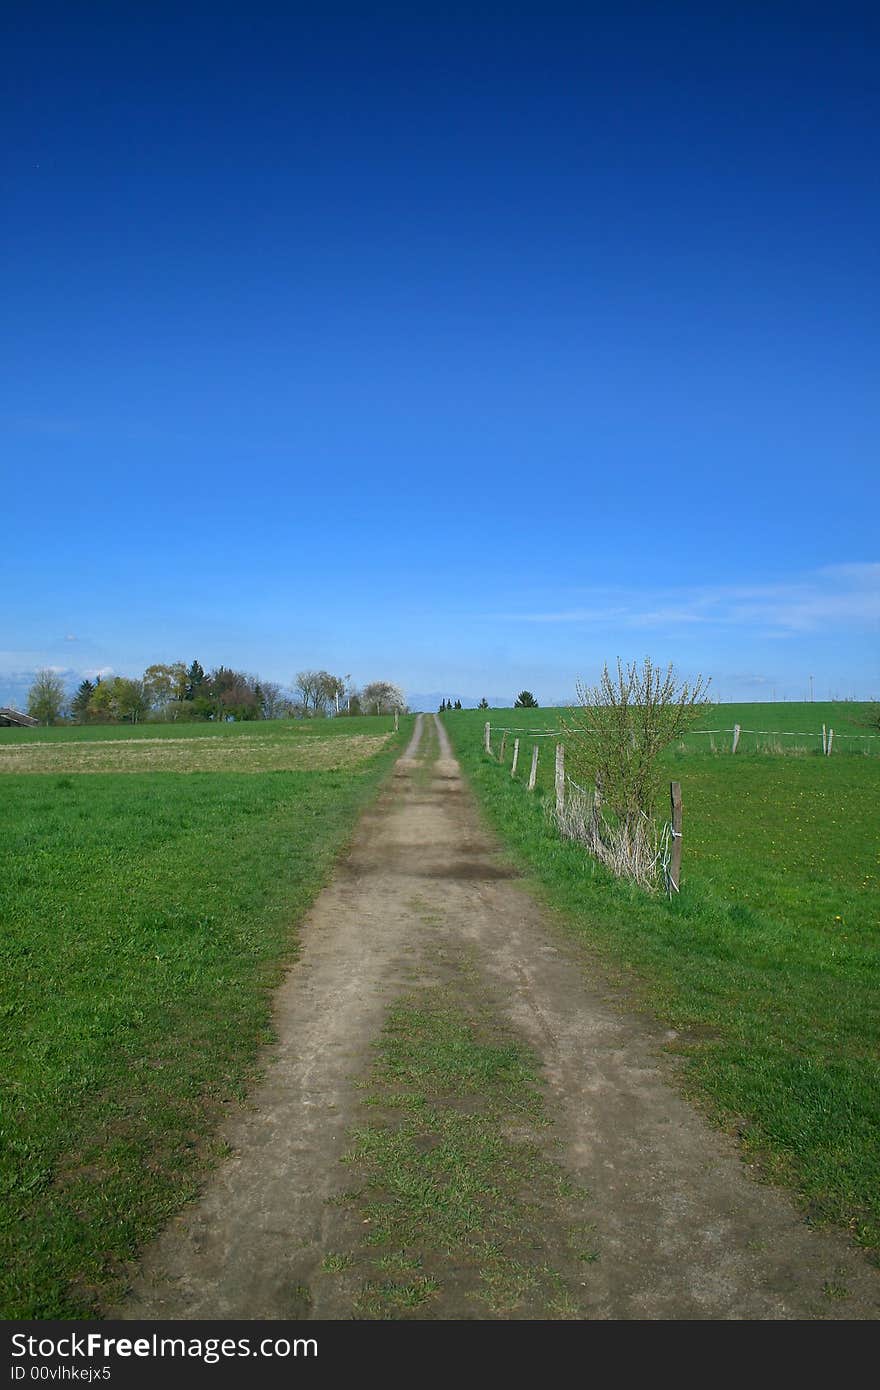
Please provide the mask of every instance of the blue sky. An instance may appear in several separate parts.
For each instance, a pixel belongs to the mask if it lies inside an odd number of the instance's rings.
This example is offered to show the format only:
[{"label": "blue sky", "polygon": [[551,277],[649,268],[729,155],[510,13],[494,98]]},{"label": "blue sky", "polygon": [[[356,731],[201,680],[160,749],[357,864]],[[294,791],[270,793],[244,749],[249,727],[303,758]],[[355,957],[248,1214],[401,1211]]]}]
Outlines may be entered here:
[{"label": "blue sky", "polygon": [[749,5],[342,6],[336,5],[9,5],[1,20],[8,71],[2,98],[3,306],[0,701],[20,700],[34,668],[136,674],[155,659],[231,663],[287,683],[305,665],[475,698],[532,688],[542,702],[567,698],[608,659],[651,656],[708,675],[721,698],[804,698],[812,673],[817,696],[880,696],[878,485],[880,14],[874,6]]}]

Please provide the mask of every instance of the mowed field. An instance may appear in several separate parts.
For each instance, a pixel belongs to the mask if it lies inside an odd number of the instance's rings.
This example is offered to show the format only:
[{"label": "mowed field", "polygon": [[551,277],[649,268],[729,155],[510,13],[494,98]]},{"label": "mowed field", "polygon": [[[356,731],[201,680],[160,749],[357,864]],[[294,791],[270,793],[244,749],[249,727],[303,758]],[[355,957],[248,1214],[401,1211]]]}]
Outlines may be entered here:
[{"label": "mowed field", "polygon": [[0,731],[0,1016],[2,1020],[0,1190],[0,1314],[7,1318],[84,1317],[114,1296],[128,1259],[195,1192],[200,1177],[218,1155],[209,1138],[230,1102],[243,1095],[269,1024],[270,991],[297,950],[296,924],[328,875],[355,821],[412,729],[407,717],[395,736],[390,717],[296,723]]},{"label": "mowed field", "polygon": [[[704,728],[795,732],[803,739],[755,738],[731,757],[727,737],[692,736],[665,754],[660,774],[665,809],[670,779],[680,781],[684,806],[683,873],[681,897],[653,899],[610,878],[578,845],[560,839],[548,813],[553,798],[553,737],[530,739],[525,731],[558,729],[560,710],[463,711],[442,716],[459,759],[496,831],[569,925],[601,958],[630,995],[665,1021],[678,1034],[670,1046],[685,1058],[685,1082],[692,1096],[739,1138],[756,1170],[795,1189],[811,1219],[845,1225],[860,1244],[880,1253],[880,740],[866,739],[865,708],[854,705],[717,706],[704,720]],[[497,761],[502,726],[523,731],[516,780],[509,776],[513,734],[508,734],[504,768]],[[537,795],[529,796],[526,786],[533,743],[540,747]],[[817,733],[823,722],[835,729],[834,752],[823,758]],[[482,753],[483,725],[492,722],[494,758]],[[783,756],[759,749],[794,749]]]}]

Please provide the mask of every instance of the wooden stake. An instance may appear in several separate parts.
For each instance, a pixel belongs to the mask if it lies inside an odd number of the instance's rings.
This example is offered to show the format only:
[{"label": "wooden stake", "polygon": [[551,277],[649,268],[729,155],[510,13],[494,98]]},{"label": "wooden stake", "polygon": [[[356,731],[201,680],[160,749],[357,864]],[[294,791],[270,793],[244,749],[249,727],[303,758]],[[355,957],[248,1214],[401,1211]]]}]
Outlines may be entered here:
[{"label": "wooden stake", "polygon": [[669,874],[670,888],[676,892],[680,891],[680,878],[682,847],[682,802],[680,784],[672,781],[670,785],[671,801],[671,825],[672,839]]},{"label": "wooden stake", "polygon": [[484,733],[484,749],[487,754],[491,754],[490,737],[490,723],[488,720],[485,724]]},{"label": "wooden stake", "polygon": [[736,753],[741,731],[740,724],[735,724],[733,734],[732,754]]},{"label": "wooden stake", "polygon": [[830,756],[832,751],[833,738],[834,734],[833,728],[829,728],[828,735],[827,755]]},{"label": "wooden stake", "polygon": [[394,731],[397,732],[399,731],[399,712],[395,710],[394,717]]},{"label": "wooden stake", "polygon": [[827,736],[826,727],[824,723],[822,726],[822,746],[823,754],[827,754]]},{"label": "wooden stake", "polygon": [[556,748],[555,759],[555,786],[557,814],[561,814],[564,808],[565,798],[564,749],[564,745],[558,744]]},{"label": "wooden stake", "polygon": [[505,731],[502,735],[499,757],[499,761],[503,764],[505,753],[507,732]]},{"label": "wooden stake", "polygon": [[595,779],[593,801],[593,826],[594,834],[598,835],[598,831],[601,818],[602,796],[602,784],[600,775],[597,773]]},{"label": "wooden stake", "polygon": [[511,777],[515,776],[517,768],[519,750],[520,742],[519,738],[515,738],[514,745],[511,773]]},{"label": "wooden stake", "polygon": [[534,791],[536,783],[536,776],[539,752],[539,747],[536,743],[533,748],[530,771],[528,782],[528,791]]}]

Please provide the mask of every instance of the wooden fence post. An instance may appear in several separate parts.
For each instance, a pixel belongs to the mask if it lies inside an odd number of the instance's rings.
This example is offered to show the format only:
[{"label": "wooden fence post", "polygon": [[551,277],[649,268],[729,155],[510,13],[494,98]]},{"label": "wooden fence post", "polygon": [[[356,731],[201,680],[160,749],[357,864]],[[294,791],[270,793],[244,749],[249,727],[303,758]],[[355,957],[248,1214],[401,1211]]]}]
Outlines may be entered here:
[{"label": "wooden fence post", "polygon": [[680,784],[672,781],[670,785],[671,801],[671,833],[672,839],[669,874],[670,888],[676,892],[680,891],[680,878],[682,847],[682,802]]},{"label": "wooden fence post", "polygon": [[528,783],[528,791],[534,791],[536,783],[536,776],[539,752],[539,747],[536,742],[533,748],[529,778]]},{"label": "wooden fence post", "polygon": [[602,796],[602,783],[600,774],[596,773],[593,798],[593,833],[598,836],[599,827],[601,818]]},{"label": "wooden fence post", "polygon": [[513,756],[511,772],[511,777],[515,776],[517,768],[519,749],[520,741],[517,737],[514,742]]},{"label": "wooden fence post", "polygon": [[490,739],[490,723],[488,720],[485,724],[484,733],[484,749],[487,754],[491,754]]},{"label": "wooden fence post", "polygon": [[823,755],[827,753],[827,733],[825,723],[822,726],[822,747]]},{"label": "wooden fence post", "polygon": [[741,731],[740,725],[735,723],[733,733],[732,754],[736,753]]},{"label": "wooden fence post", "polygon": [[564,810],[565,799],[564,747],[559,743],[556,747],[555,762],[555,779],[556,809],[558,815]]},{"label": "wooden fence post", "polygon": [[394,718],[394,731],[397,732],[399,731],[399,713],[395,709]]},{"label": "wooden fence post", "polygon": [[507,731],[505,730],[502,735],[502,737],[499,755],[499,761],[503,764],[505,753]]},{"label": "wooden fence post", "polygon": [[829,727],[828,736],[827,755],[830,756],[832,751],[833,738],[834,734],[833,728]]}]

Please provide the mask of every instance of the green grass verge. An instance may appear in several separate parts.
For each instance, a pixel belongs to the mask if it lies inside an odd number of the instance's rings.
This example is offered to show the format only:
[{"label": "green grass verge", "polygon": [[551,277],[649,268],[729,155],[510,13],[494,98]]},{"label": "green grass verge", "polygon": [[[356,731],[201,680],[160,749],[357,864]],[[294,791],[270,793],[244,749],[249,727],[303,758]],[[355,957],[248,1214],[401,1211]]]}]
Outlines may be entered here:
[{"label": "green grass verge", "polygon": [[430,988],[390,1009],[363,1103],[371,1119],[357,1130],[345,1160],[360,1186],[333,1201],[357,1214],[355,1248],[325,1260],[324,1270],[353,1271],[354,1316],[366,1318],[425,1317],[583,1317],[585,1270],[598,1256],[584,1212],[585,1194],[576,1189],[549,1152],[538,1065],[531,1052],[501,1027],[463,968],[450,986]]},{"label": "green grass verge", "polygon": [[[771,757],[758,753],[724,757],[670,749],[660,775],[681,780],[685,810],[682,894],[673,901],[651,898],[610,878],[578,845],[560,840],[550,817],[553,740],[542,740],[542,775],[536,796],[524,790],[531,746],[526,739],[516,781],[509,776],[510,738],[505,768],[481,752],[484,713],[462,712],[444,717],[458,757],[499,836],[576,933],[635,986],[643,1003],[683,1034],[678,1047],[688,1058],[687,1085],[715,1117],[738,1134],[750,1156],[768,1176],[797,1190],[811,1219],[843,1224],[865,1248],[880,1251],[880,890],[877,805],[880,788],[880,760],[856,754],[808,757]],[[532,728],[557,726],[558,711],[508,711],[494,714],[494,722]],[[790,720],[792,706],[775,707]]]},{"label": "green grass verge", "polygon": [[2,1075],[0,1178],[0,1311],[5,1318],[84,1317],[114,1299],[123,1265],[196,1190],[199,1177],[218,1152],[210,1137],[229,1102],[243,1093],[270,1023],[270,990],[296,951],[296,923],[324,882],[358,815],[407,737],[412,720],[404,720],[399,735],[370,763],[331,773],[93,775],[89,777],[7,776],[0,805],[0,940]]}]

